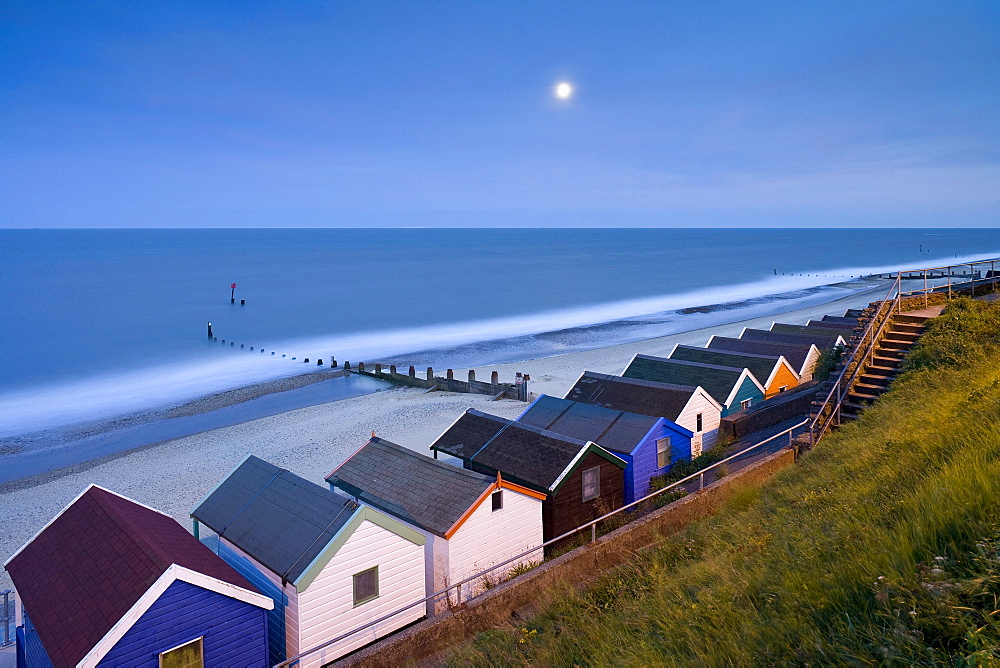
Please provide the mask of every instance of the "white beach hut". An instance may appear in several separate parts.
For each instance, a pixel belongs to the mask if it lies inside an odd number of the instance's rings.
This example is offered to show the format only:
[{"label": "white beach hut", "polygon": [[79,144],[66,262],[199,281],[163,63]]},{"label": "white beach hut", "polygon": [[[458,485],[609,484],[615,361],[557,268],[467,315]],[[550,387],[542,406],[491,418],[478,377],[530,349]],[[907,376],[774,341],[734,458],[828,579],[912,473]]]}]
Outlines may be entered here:
[{"label": "white beach hut", "polygon": [[[424,535],[374,508],[310,482],[250,455],[191,512],[192,518],[219,534],[219,555],[277,604],[269,617],[271,664],[311,649],[424,597]],[[302,658],[296,665],[309,668],[321,666],[426,615],[423,606],[416,607],[342,641]]]},{"label": "white beach hut", "polygon": [[[427,457],[380,438],[374,437],[326,478],[331,487],[394,516],[419,530],[426,539],[426,584],[429,595],[543,543],[542,505],[546,495],[506,481],[499,475],[493,478]],[[447,597],[441,596],[427,603],[428,612],[432,614],[460,601],[456,588]],[[488,576],[494,580],[521,563],[543,559],[539,551],[502,567]],[[483,579],[479,578],[461,586],[461,599],[466,600],[485,589]]]}]

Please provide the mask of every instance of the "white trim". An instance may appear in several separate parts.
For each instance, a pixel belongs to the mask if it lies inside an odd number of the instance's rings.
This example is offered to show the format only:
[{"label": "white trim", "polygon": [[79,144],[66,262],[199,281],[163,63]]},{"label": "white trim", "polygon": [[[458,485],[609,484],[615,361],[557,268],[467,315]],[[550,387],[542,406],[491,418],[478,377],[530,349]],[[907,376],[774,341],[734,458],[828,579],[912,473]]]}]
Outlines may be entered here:
[{"label": "white trim", "polygon": [[632,364],[635,360],[641,353],[635,353],[631,359],[622,370],[618,375],[624,377],[623,375]]},{"label": "white trim", "polygon": [[[429,448],[432,452],[436,451],[432,446],[453,427],[466,415],[473,409],[467,408],[465,412],[461,413],[452,423],[433,440],[431,446]],[[449,453],[445,452],[443,453],[449,456],[455,457],[456,456]]]},{"label": "white trim", "polygon": [[560,474],[552,484],[547,488],[550,492],[561,484],[562,480],[567,476],[580,459],[581,460],[589,450],[591,445],[598,448],[621,462],[627,466],[627,462],[610,451],[604,448],[595,442],[591,441],[587,441],[585,447],[581,448],[566,468]]},{"label": "white trim", "polygon": [[[684,409],[688,407],[696,394],[700,391],[704,398],[705,398],[718,409],[720,414],[724,407],[709,393],[700,385],[695,387],[695,391],[690,394],[689,401],[685,404]],[[683,408],[682,411],[677,415],[683,414]],[[691,433],[698,433],[700,432],[694,431]]]},{"label": "white trim", "polygon": [[159,510],[96,484],[91,483],[47,522],[26,542],[13,554],[3,563],[4,568],[26,548],[31,543],[37,538],[52,524],[84,495],[92,488],[96,488],[152,511],[157,513],[166,517],[171,517]]},{"label": "white trim", "polygon": [[173,563],[115,624],[101,640],[97,642],[87,655],[77,664],[77,668],[94,668],[116,644],[175,581],[182,581],[267,610],[273,609],[274,603],[270,598],[215,578],[178,565]]},{"label": "white trim", "polygon": [[744,377],[749,377],[754,384],[761,390],[762,395],[766,393],[765,389],[748,368],[743,367],[742,372],[738,380],[734,385],[732,390],[725,403],[725,406],[731,406],[736,394],[743,384]]}]

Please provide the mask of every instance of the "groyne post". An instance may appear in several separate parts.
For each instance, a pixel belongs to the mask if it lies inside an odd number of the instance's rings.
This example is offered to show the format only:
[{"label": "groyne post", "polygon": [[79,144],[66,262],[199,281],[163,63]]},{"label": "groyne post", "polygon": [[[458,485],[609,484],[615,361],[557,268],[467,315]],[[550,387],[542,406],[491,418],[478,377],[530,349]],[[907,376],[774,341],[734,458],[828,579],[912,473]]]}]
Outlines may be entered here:
[{"label": "groyne post", "polygon": [[499,380],[498,373],[497,371],[492,371],[491,376],[491,384],[495,386],[499,384]]},{"label": "groyne post", "polygon": [[450,381],[450,380],[454,380],[454,374],[453,369],[447,369],[446,372],[446,379]]},{"label": "groyne post", "polygon": [[363,362],[359,362],[358,365],[358,371],[359,373],[363,373],[364,371],[364,364]]},{"label": "groyne post", "polygon": [[408,370],[408,374],[410,378],[415,378],[416,374],[415,373],[415,367],[412,365],[410,365]]},{"label": "groyne post", "polygon": [[209,321],[207,324],[207,334],[209,339],[213,339],[213,330],[212,323]]},{"label": "groyne post", "polygon": [[471,369],[468,372],[468,381],[471,385],[474,381],[475,383],[475,371]]},{"label": "groyne post", "polygon": [[374,371],[376,375],[378,375],[382,373],[382,367],[381,363],[375,363]]},{"label": "groyne post", "polygon": [[429,380],[433,380],[434,378],[433,371],[432,367],[428,366],[426,372],[426,379]]},{"label": "groyne post", "polygon": [[390,375],[396,375],[397,373],[397,369],[395,365],[390,365],[389,370]]}]

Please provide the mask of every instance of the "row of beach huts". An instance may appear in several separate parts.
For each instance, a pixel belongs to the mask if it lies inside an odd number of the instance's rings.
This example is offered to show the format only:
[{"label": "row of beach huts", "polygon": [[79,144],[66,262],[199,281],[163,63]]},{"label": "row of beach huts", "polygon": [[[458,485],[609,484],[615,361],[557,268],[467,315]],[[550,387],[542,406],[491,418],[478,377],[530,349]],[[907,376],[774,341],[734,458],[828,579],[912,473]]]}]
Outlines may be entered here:
[{"label": "row of beach huts", "polygon": [[[275,665],[422,598],[426,602],[300,659],[298,666],[322,666],[409,624],[461,604],[486,589],[497,574],[454,585],[650,493],[650,480],[715,445],[720,419],[808,382],[822,350],[845,345],[856,325],[857,311],[800,326],[775,323],[771,330],[745,329],[739,338],[713,337],[704,348],[678,345],[667,359],[637,354],[620,376],[585,372],[563,398],[541,395],[513,422],[469,408],[430,445],[431,458],[374,435],[327,477],[325,487],[250,455],[192,509],[193,533],[165,514],[101,487],[90,485],[4,564],[16,587],[18,667],[133,666],[172,668]],[[503,574],[529,567],[543,555],[539,550],[504,567]]]}]

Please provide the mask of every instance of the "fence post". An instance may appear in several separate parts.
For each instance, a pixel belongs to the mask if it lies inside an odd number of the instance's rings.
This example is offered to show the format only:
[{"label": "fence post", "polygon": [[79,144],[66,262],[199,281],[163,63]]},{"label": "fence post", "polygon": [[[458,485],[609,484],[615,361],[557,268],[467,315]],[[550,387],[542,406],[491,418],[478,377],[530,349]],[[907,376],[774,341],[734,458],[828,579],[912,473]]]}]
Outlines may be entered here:
[{"label": "fence post", "polygon": [[704,473],[699,474],[699,490],[705,489],[704,488]]},{"label": "fence post", "polygon": [[924,309],[928,308],[928,291],[927,284],[927,268],[923,272],[923,280],[924,288],[923,292],[924,300]]},{"label": "fence post", "polygon": [[596,540],[596,523],[595,523],[591,525],[591,542],[595,542]]},{"label": "fence post", "polygon": [[975,298],[975,278],[974,267],[972,263],[970,263],[970,279],[972,291],[972,297]]},{"label": "fence post", "polygon": [[948,279],[948,299],[950,300],[952,297],[952,268],[950,265],[948,268],[949,272]]}]

